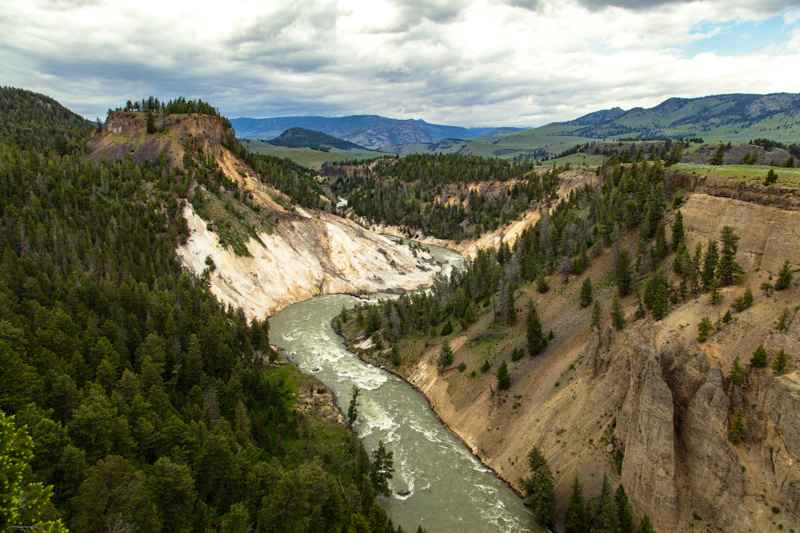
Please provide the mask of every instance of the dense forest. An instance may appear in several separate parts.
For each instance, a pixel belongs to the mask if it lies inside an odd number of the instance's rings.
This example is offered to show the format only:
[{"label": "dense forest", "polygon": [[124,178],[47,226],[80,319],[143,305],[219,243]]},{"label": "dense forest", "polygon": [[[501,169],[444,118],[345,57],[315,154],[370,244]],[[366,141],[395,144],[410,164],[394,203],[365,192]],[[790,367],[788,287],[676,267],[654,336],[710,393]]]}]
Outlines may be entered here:
[{"label": "dense forest", "polygon": [[375,222],[413,229],[435,237],[458,240],[472,238],[512,221],[535,203],[552,199],[556,195],[558,170],[536,173],[531,164],[517,164],[504,160],[454,154],[438,155],[412,155],[402,158],[385,158],[375,162],[356,164],[331,164],[324,167],[323,172],[333,179],[332,190],[335,195],[347,198],[349,205],[357,214]]},{"label": "dense forest", "polygon": [[[180,210],[193,181],[218,188],[218,176],[197,165],[178,172],[161,163],[136,165],[129,160],[100,164],[86,160],[78,150],[64,156],[48,143],[43,125],[33,143],[0,144],[0,379],[4,385],[0,391],[0,473],[5,481],[0,506],[0,530],[27,529],[61,531],[65,525],[75,531],[396,532],[378,503],[372,460],[348,428],[294,411],[297,375],[291,366],[274,364],[267,322],[248,322],[242,313],[225,308],[210,294],[206,280],[193,277],[182,269],[174,250],[189,234]],[[13,130],[2,139],[25,139]]]},{"label": "dense forest", "polygon": [[13,144],[41,151],[52,150],[60,154],[64,154],[83,149],[84,143],[92,128],[92,124],[63,106],[50,97],[29,91],[10,87],[0,87],[0,143]]}]

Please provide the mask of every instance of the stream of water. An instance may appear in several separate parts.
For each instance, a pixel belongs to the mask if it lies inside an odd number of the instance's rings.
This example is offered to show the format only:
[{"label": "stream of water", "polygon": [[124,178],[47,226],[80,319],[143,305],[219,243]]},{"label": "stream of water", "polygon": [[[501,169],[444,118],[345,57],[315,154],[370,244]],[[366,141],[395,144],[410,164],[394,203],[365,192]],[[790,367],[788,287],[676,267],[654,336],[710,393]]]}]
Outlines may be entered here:
[{"label": "stream of water", "polygon": [[[533,524],[533,518],[517,496],[488,469],[482,465],[452,433],[442,425],[419,392],[397,377],[362,361],[346,349],[342,340],[331,327],[331,321],[342,309],[355,306],[360,300],[344,294],[318,297],[290,306],[270,319],[271,341],[287,352],[302,371],[313,374],[335,392],[342,409],[346,410],[353,384],[360,388],[358,431],[368,450],[374,449],[381,439],[394,454],[395,476],[391,483],[393,495],[382,502],[393,521],[413,533],[420,524],[431,533],[518,533],[539,531]],[[441,249],[433,249],[434,255],[451,262],[457,261],[457,255]]]}]

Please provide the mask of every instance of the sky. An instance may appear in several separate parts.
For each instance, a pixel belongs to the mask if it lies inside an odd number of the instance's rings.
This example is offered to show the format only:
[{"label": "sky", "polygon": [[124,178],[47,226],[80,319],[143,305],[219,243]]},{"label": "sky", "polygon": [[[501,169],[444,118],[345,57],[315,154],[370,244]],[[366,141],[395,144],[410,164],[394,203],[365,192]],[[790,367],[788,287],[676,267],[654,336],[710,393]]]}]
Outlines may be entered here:
[{"label": "sky", "polygon": [[104,117],[107,109],[150,94],[165,99],[181,95],[207,100],[229,117],[255,116],[376,114],[469,126],[487,125],[536,126],[606,108],[656,105],[670,96],[691,97],[734,92],[800,92],[800,0],[224,0],[4,0],[0,15],[0,83],[46,93],[87,118]]}]

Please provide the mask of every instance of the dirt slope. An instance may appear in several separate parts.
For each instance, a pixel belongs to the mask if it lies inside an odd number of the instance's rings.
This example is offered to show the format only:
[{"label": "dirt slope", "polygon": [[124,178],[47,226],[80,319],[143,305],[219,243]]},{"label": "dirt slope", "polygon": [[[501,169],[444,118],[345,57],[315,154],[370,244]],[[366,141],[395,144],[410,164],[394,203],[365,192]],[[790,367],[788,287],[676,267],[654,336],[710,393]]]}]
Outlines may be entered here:
[{"label": "dirt slope", "polygon": [[[623,332],[613,332],[607,319],[600,333],[590,331],[590,309],[579,309],[578,294],[584,276],[591,276],[606,317],[614,289],[605,283],[612,266],[610,251],[593,260],[589,272],[540,296],[529,286],[516,298],[520,317],[529,299],[535,299],[546,330],[552,329],[556,337],[542,356],[511,362],[509,352],[526,341],[523,320],[511,329],[496,329],[489,313],[450,341],[456,353],[454,366],[464,361],[467,371],[439,373],[435,366],[442,338],[421,346],[407,345],[403,353],[418,351],[422,356],[400,370],[429,397],[436,411],[488,464],[516,486],[526,473],[526,454],[534,444],[542,449],[556,476],[559,501],[564,505],[574,476],[580,475],[588,494],[596,494],[604,473],[623,483],[639,514],[648,513],[659,531],[787,531],[800,526],[800,315],[786,332],[776,332],[775,324],[782,311],[800,305],[800,287],[766,296],[758,290],[763,282],[773,280],[785,259],[800,266],[800,212],[701,194],[691,194],[682,208],[690,249],[709,238],[717,238],[723,225],[731,225],[741,237],[738,260],[747,272],[742,285],[722,290],[723,304],[712,307],[706,295],[678,306],[663,321],[633,321],[635,302],[631,296],[624,303],[630,324]],[[754,350],[762,342],[772,356],[782,348],[790,355],[790,372],[778,377],[769,369],[751,371],[744,386],[731,385],[730,372],[737,355],[746,366]],[[716,322],[748,285],[756,295],[755,304],[719,330],[703,345],[696,341],[698,324],[704,316]],[[509,362],[513,384],[508,392],[495,392],[495,370],[502,359]],[[743,413],[746,430],[743,442],[734,445],[727,436],[734,414]],[[477,371],[486,359],[493,364],[489,374]]]}]

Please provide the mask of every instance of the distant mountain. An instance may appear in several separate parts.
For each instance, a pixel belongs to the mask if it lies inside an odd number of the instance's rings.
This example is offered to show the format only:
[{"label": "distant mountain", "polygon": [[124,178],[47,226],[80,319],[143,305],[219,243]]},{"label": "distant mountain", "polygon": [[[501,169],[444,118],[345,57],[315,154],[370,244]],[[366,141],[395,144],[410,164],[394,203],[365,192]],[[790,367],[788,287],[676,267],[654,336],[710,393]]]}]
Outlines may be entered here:
[{"label": "distant mountain", "polygon": [[732,140],[764,137],[779,140],[796,140],[800,124],[800,94],[779,93],[766,95],[744,94],[717,95],[698,98],[670,98],[652,108],[634,108],[627,111],[617,108],[596,112],[568,122],[552,124],[544,127],[556,129],[574,136],[597,138],[625,136],[639,138],[668,137],[674,138],[691,137]]},{"label": "distant mountain", "polygon": [[369,150],[358,144],[335,137],[318,131],[297,127],[285,130],[280,136],[268,141],[271,145],[293,148],[309,148],[317,150],[326,151],[331,149],[348,150]]},{"label": "distant mountain", "polygon": [[372,149],[385,148],[395,145],[431,143],[449,138],[469,139],[486,135],[505,134],[520,130],[520,128],[496,128],[490,127],[470,128],[433,124],[417,119],[402,120],[373,115],[356,115],[342,117],[298,116],[267,118],[238,118],[230,120],[239,138],[271,139],[277,137],[287,129],[302,128],[327,134]]},{"label": "distant mountain", "polygon": [[[766,95],[746,94],[731,94],[692,98],[670,98],[652,108],[635,108],[628,110],[617,108],[597,111],[567,122],[554,123],[496,138],[493,143],[496,154],[516,155],[528,150],[543,150],[551,154],[556,154],[582,143],[603,139],[632,138],[636,139],[701,137],[707,142],[746,142],[760,137],[788,143],[800,140],[800,94],[779,93]],[[464,151],[475,152],[470,145]]]}]

